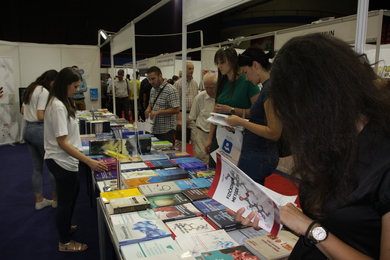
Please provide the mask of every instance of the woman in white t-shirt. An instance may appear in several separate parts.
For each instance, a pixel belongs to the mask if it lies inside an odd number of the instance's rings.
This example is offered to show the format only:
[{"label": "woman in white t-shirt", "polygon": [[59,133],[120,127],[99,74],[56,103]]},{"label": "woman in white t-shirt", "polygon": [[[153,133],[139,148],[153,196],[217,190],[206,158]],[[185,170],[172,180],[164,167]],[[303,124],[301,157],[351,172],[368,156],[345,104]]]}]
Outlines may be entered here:
[{"label": "woman in white t-shirt", "polygon": [[56,207],[57,203],[56,185],[53,175],[49,171],[49,180],[52,192],[53,200],[45,199],[42,192],[42,188],[44,164],[44,121],[45,108],[49,95],[49,91],[54,80],[58,73],[56,70],[47,70],[32,83],[28,86],[22,98],[23,104],[21,113],[24,115],[25,125],[23,134],[23,138],[29,150],[32,159],[33,165],[32,185],[35,196],[35,209],[39,210],[49,206]]},{"label": "woman in white t-shirt", "polygon": [[46,107],[44,136],[45,158],[47,166],[53,174],[55,178],[57,186],[58,204],[56,212],[56,223],[59,236],[59,251],[74,252],[80,252],[88,249],[87,245],[71,240],[70,235],[76,230],[77,226],[71,226],[71,221],[75,204],[79,190],[79,161],[85,163],[92,169],[100,172],[107,171],[107,166],[102,163],[85,156],[82,152],[81,142],[78,125],[75,114],[76,108],[71,98],[78,89],[81,78],[80,74],[69,66],[60,71],[53,84]]}]

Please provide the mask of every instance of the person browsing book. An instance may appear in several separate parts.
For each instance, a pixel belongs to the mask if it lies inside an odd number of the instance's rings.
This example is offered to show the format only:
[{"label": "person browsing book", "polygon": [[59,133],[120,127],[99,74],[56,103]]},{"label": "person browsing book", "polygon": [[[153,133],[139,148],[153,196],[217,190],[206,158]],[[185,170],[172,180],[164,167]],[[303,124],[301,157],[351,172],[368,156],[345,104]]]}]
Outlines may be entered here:
[{"label": "person browsing book", "polygon": [[88,249],[87,245],[71,240],[70,236],[77,228],[77,226],[71,226],[71,221],[75,205],[79,190],[79,161],[85,163],[92,169],[99,172],[107,171],[107,166],[101,162],[92,159],[86,156],[82,152],[82,148],[78,125],[75,114],[76,109],[73,102],[72,97],[76,92],[81,81],[81,75],[75,70],[70,67],[66,67],[60,71],[53,84],[46,107],[44,129],[44,134],[45,160],[48,167],[55,177],[58,197],[58,205],[55,218],[59,239],[59,251],[74,252],[79,252]]},{"label": "person browsing book", "polygon": [[42,190],[44,163],[44,121],[45,108],[48,98],[50,89],[53,82],[58,73],[56,70],[48,70],[38,77],[34,82],[29,85],[24,93],[22,100],[23,100],[22,113],[24,117],[25,123],[23,134],[23,138],[29,150],[32,159],[33,165],[32,185],[35,196],[35,209],[39,210],[49,206],[56,208],[57,206],[57,197],[55,180],[53,174],[49,171],[49,181],[52,193],[53,200],[48,200],[43,197]]},{"label": "person browsing book", "polygon": [[[377,77],[364,55],[357,54],[348,44],[333,36],[318,34],[310,34],[290,39],[279,51],[273,63],[269,96],[286,132],[294,159],[293,176],[300,176],[299,195],[302,212],[290,203],[281,208],[281,223],[301,236],[288,259],[390,259],[390,95],[387,91],[376,87],[375,81]],[[243,219],[241,214],[246,210],[242,208],[235,213],[236,219],[257,229],[259,217],[253,212]]]},{"label": "person browsing book", "polygon": [[[218,68],[218,78],[216,94],[216,103],[213,112],[224,114],[233,114],[247,118],[251,117],[249,107],[257,100],[260,91],[258,87],[245,79],[245,75],[240,73],[238,65],[238,59],[236,49],[227,46],[219,49],[214,56],[214,62]],[[216,126],[211,123],[208,138],[204,146],[206,153],[210,153],[217,149],[218,145],[216,137]],[[209,168],[215,168],[216,166],[215,162],[210,155],[209,162]]]},{"label": "person browsing book", "polygon": [[259,96],[250,109],[250,117],[249,121],[236,115],[231,115],[225,119],[232,126],[242,126],[245,128],[241,153],[237,166],[250,177],[255,181],[263,185],[266,177],[272,174],[278,165],[279,157],[276,141],[280,138],[282,130],[280,121],[276,116],[272,108],[271,100],[267,98],[270,81],[270,74],[271,64],[269,60],[274,57],[274,52],[270,50],[267,54],[259,47],[254,46],[247,49],[238,56],[238,64],[242,72],[246,75],[246,79],[256,85],[262,83],[262,88]]}]

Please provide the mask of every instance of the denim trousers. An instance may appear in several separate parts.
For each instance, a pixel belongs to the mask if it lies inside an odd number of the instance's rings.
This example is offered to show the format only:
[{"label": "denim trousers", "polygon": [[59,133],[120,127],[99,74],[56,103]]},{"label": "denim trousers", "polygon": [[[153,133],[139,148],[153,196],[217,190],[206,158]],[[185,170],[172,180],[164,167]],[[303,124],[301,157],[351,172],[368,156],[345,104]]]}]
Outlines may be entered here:
[{"label": "denim trousers", "polygon": [[57,186],[58,205],[56,211],[55,219],[60,242],[63,243],[67,243],[71,240],[69,232],[71,226],[71,222],[74,210],[75,205],[78,195],[80,187],[79,186],[79,172],[75,172],[69,171],[64,169],[60,166],[52,159],[46,159],[46,163],[49,169],[53,174],[55,178]]},{"label": "denim trousers", "polygon": [[[23,134],[23,138],[28,147],[33,164],[33,170],[32,181],[33,189],[35,194],[42,194],[42,188],[44,165],[44,126],[43,122],[30,122],[26,121],[26,124],[24,128]],[[52,193],[56,193],[56,187],[55,180],[53,174],[49,171],[49,180],[52,192]]]},{"label": "denim trousers", "polygon": [[277,149],[271,151],[267,151],[263,152],[247,150],[243,149],[239,158],[238,167],[257,183],[264,185],[265,178],[272,174],[276,168],[278,164],[279,160]]}]

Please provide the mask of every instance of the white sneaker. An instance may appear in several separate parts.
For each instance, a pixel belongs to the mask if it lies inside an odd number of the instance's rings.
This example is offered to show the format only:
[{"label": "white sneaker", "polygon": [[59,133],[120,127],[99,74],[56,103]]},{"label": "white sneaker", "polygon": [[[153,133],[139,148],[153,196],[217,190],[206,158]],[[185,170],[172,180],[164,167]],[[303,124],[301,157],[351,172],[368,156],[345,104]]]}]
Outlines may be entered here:
[{"label": "white sneaker", "polygon": [[44,198],[43,201],[40,202],[35,204],[35,208],[36,210],[40,210],[46,207],[51,206],[52,206],[53,201],[52,200],[48,200]]},{"label": "white sneaker", "polygon": [[53,199],[52,204],[52,208],[57,208],[58,204],[58,201],[54,201]]}]

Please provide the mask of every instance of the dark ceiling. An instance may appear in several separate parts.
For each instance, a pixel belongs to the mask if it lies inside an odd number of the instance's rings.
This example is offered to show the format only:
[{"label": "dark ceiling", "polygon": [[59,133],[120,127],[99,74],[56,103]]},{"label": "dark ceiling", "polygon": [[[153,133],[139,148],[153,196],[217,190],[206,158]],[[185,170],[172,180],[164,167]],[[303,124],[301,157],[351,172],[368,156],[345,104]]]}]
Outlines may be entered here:
[{"label": "dark ceiling", "polygon": [[[57,44],[67,44],[98,45],[98,30],[103,29],[110,31],[117,32],[128,23],[161,0],[143,0],[103,1],[99,0],[59,1],[16,1],[2,1],[0,9],[2,13],[0,17],[0,40],[20,42],[27,42]],[[159,35],[181,32],[181,0],[173,0],[135,25],[136,34]],[[181,50],[181,36],[147,38],[143,37],[136,37],[136,47],[137,57],[144,58]],[[223,20],[224,15],[221,13],[189,26],[187,31],[202,30],[204,35],[204,44],[209,44],[227,40],[219,38],[219,32],[224,27]],[[385,9],[390,5],[388,1],[371,0],[369,10]],[[188,47],[200,47],[199,34],[188,35]],[[109,53],[109,44],[102,49],[104,53]],[[253,1],[253,3],[268,1]]]}]

